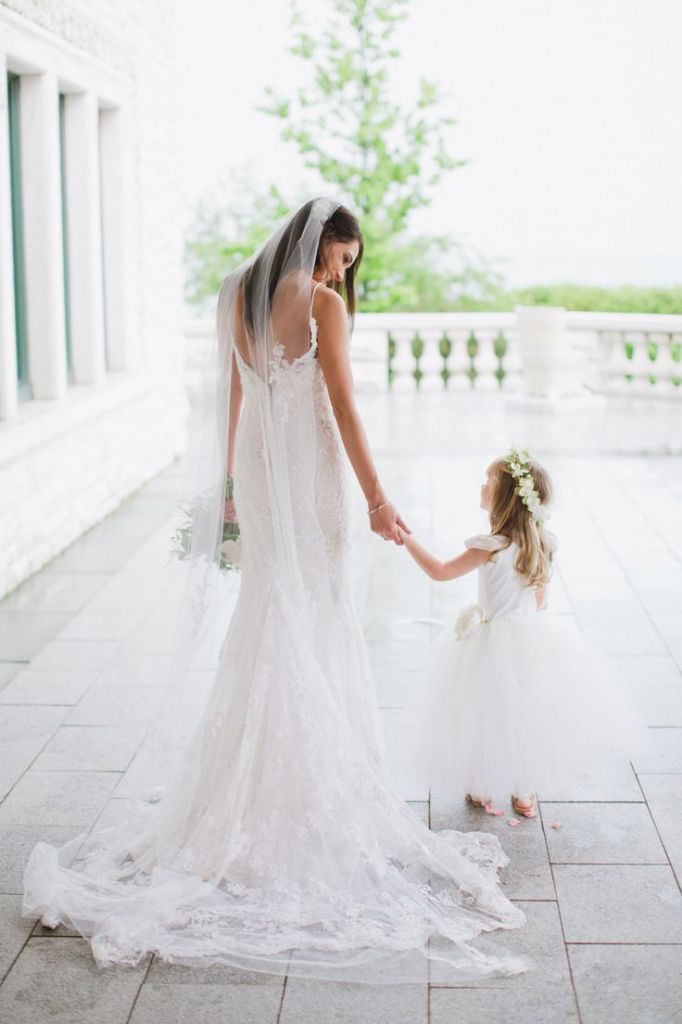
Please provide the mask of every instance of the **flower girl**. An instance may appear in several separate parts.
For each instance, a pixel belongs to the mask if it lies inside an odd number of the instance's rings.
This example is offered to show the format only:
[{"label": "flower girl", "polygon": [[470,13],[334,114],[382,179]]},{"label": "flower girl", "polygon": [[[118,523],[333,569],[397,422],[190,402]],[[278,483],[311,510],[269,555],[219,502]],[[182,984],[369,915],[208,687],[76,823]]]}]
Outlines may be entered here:
[{"label": "flower girl", "polygon": [[549,581],[558,540],[544,526],[552,487],[547,473],[526,451],[513,449],[508,456],[492,462],[481,490],[481,506],[489,513],[490,533],[465,540],[466,552],[443,563],[423,549],[410,533],[401,532],[402,541],[418,565],[434,580],[449,581],[477,569],[479,602],[461,611],[453,626],[438,638],[430,681],[421,705],[419,760],[428,772],[432,787],[447,797],[462,796],[496,814],[495,805],[510,798],[515,811],[527,817],[536,816],[536,794],[564,785],[580,772],[597,767],[600,756],[611,750],[629,752],[640,747],[643,731],[639,716],[610,677],[606,660],[592,652],[571,620],[546,612]]}]

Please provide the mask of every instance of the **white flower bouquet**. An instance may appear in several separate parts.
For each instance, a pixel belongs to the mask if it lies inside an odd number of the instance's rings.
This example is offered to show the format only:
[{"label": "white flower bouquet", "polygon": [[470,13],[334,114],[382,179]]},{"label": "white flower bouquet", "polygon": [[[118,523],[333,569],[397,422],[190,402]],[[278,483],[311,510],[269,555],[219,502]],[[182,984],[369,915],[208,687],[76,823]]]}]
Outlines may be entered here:
[{"label": "white flower bouquet", "polygon": [[[189,502],[179,503],[178,507],[184,512],[187,518],[176,530],[173,540],[171,551],[177,558],[184,559],[195,557],[192,553],[192,539],[202,519],[207,521],[216,499],[215,488],[207,488]],[[222,538],[216,549],[215,559],[221,571],[239,570],[241,566],[241,540],[238,520],[225,517],[222,526]],[[229,476],[226,480],[224,502],[233,502],[233,479]]]}]

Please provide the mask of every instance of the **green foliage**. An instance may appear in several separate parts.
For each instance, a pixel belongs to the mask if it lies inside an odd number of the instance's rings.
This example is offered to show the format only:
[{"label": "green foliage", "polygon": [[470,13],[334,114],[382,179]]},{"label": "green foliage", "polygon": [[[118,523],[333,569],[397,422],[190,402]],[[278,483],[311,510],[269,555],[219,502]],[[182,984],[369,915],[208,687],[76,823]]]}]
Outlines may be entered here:
[{"label": "green foliage", "polygon": [[[360,273],[360,305],[363,310],[447,308],[483,269],[471,273],[461,260],[461,254],[451,237],[408,237],[409,215],[432,202],[433,190],[447,172],[463,164],[448,153],[446,135],[455,121],[443,112],[444,98],[436,84],[421,78],[413,102],[399,103],[391,98],[391,74],[399,57],[393,36],[407,14],[410,0],[330,0],[322,29],[313,34],[293,4],[291,53],[309,65],[308,83],[287,98],[270,87],[263,110],[282,121],[282,137],[297,147],[305,167],[348,203],[360,219],[367,246]],[[442,257],[449,252],[456,271],[444,269]]]},{"label": "green foliage", "polygon": [[654,314],[682,314],[682,286],[668,288],[652,287],[622,286],[610,288],[586,285],[565,283],[530,286],[522,289],[490,291],[481,301],[472,301],[466,298],[452,309],[511,311],[518,305],[540,305],[561,306],[569,310],[599,312],[612,312]]},{"label": "green foliage", "polygon": [[186,299],[191,305],[208,310],[213,304],[223,277],[251,255],[272,233],[273,226],[289,212],[290,206],[274,185],[264,189],[256,188],[244,174],[234,174],[220,188],[220,195],[236,197],[226,204],[218,198],[218,192],[208,196],[200,203],[187,236],[185,248],[186,272]]}]

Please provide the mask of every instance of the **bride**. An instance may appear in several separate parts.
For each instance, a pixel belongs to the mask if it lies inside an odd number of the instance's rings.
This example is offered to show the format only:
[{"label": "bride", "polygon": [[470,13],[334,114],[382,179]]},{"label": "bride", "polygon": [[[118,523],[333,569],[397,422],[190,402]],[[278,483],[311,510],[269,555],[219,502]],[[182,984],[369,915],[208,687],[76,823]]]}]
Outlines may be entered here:
[{"label": "bride", "polygon": [[[406,528],[381,486],[354,400],[348,348],[348,318],[355,310],[355,278],[364,247],[358,222],[348,209],[328,199],[315,199],[290,216],[252,258],[227,277],[220,288],[214,362],[216,415],[203,430],[216,438],[212,455],[203,454],[213,486],[193,527],[191,559],[175,563],[195,581],[183,607],[183,626],[219,607],[223,625],[200,718],[159,795],[130,800],[124,820],[58,851],[44,842],[34,848],[26,868],[23,914],[70,925],[90,940],[97,963],[137,964],[149,951],[170,962],[198,965],[220,964],[273,973],[357,981],[424,981],[429,960],[455,980],[522,971],[528,965],[503,951],[482,952],[469,942],[482,932],[520,927],[525,917],[500,891],[496,871],[508,861],[495,837],[483,833],[431,832],[395,791],[384,765],[369,661],[350,595],[346,456],[367,501],[369,525],[380,537],[400,543],[398,527]],[[241,536],[241,580],[238,597],[226,631],[225,579],[219,565],[224,520],[238,519]],[[195,655],[201,642],[197,630],[188,630],[188,648]],[[195,587],[199,565],[204,583]],[[67,866],[78,846],[78,862]]]}]

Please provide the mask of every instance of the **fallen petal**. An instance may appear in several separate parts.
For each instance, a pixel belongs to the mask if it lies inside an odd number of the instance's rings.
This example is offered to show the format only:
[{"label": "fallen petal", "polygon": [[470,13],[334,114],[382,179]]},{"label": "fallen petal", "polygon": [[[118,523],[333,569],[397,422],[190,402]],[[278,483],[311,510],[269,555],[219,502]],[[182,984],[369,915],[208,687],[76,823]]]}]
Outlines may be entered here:
[{"label": "fallen petal", "polygon": [[559,822],[553,822],[551,825],[552,829],[558,830],[557,829],[561,828],[561,823]]},{"label": "fallen petal", "polygon": [[513,819],[511,818],[507,820],[507,824],[511,827],[517,827],[520,823],[518,819]]},{"label": "fallen petal", "polygon": [[491,815],[500,816],[504,814],[504,811],[500,809],[495,809],[491,803],[485,804],[485,809],[486,813]]}]

